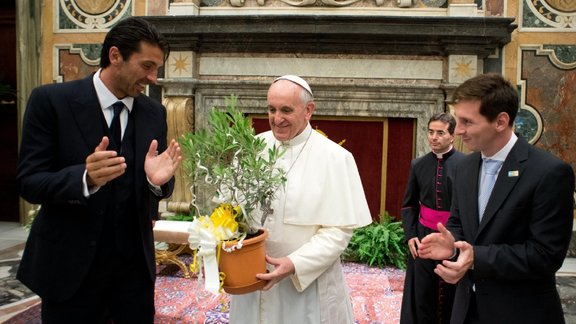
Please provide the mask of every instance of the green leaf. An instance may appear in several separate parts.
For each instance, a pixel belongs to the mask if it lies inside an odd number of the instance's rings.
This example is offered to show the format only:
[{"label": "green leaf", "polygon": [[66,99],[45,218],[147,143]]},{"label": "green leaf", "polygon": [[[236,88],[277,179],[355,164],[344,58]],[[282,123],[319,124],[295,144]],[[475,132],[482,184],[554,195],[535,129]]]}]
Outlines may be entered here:
[{"label": "green leaf", "polygon": [[[286,181],[283,170],[276,168],[275,163],[282,153],[275,148],[266,150],[266,144],[263,139],[257,137],[249,119],[237,107],[237,97],[233,95],[224,99],[227,107],[222,109],[212,108],[208,117],[208,123],[209,127],[184,134],[180,140],[183,157],[183,168],[186,176],[194,192],[201,186],[209,186],[232,194],[227,202],[235,206],[243,205],[246,213],[238,220],[241,224],[241,228],[247,228],[252,221],[252,212],[256,209],[270,204],[278,187]],[[194,206],[198,209],[205,210],[207,206]]]},{"label": "green leaf", "polygon": [[395,221],[386,211],[378,221],[364,227],[355,229],[347,248],[343,253],[342,258],[347,261],[359,262],[378,267],[392,266],[404,269],[406,268],[406,260],[408,253],[408,249],[404,241],[404,237],[403,228],[400,221]]}]

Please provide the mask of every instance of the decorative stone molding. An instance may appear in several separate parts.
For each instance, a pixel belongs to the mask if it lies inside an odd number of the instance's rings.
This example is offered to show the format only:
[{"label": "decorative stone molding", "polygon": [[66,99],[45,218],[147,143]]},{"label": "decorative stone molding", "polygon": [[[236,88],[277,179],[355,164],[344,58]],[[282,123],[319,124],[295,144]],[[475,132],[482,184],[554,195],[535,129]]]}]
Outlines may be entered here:
[{"label": "decorative stone molding", "polygon": [[566,70],[576,69],[576,45],[524,45],[520,47],[523,50],[527,50],[532,49],[536,50],[536,55],[547,56],[551,63],[555,66],[561,69]]},{"label": "decorative stone molding", "polygon": [[193,16],[147,17],[170,41],[173,50],[191,50],[201,53],[234,52],[239,53],[291,53],[340,54],[441,55],[455,54],[468,55],[476,55],[480,58],[484,58],[511,40],[511,33],[517,26],[513,24],[514,18],[490,17],[425,17],[381,16],[307,16],[276,15],[272,16]]},{"label": "decorative stone molding", "polygon": [[169,79],[192,78],[195,72],[194,64],[196,57],[194,51],[171,51],[169,56],[166,61],[164,70],[165,77]]},{"label": "decorative stone molding", "polygon": [[[416,150],[418,155],[424,154],[428,149],[426,142],[427,121],[435,112],[444,111],[445,92],[437,84],[393,84],[382,81],[378,82],[352,82],[344,84],[327,79],[317,78],[307,78],[314,91],[316,105],[315,116],[346,116],[375,118],[380,117],[394,117],[413,118],[417,119],[418,137]],[[225,107],[225,97],[234,94],[238,96],[238,108],[246,114],[266,114],[266,93],[273,77],[264,80],[222,80],[216,79],[158,80],[164,89],[164,96],[172,101],[165,101],[169,112],[169,119],[177,119],[178,123],[188,122],[188,126],[179,126],[179,129],[191,129],[195,127],[203,128],[207,126],[207,119],[208,113],[212,107]],[[176,105],[172,108],[168,106],[171,102],[179,102],[178,96],[194,97],[194,107],[192,112],[189,107],[179,110],[179,114],[184,112],[188,115],[170,116],[171,111],[175,111]]]},{"label": "decorative stone molding", "polygon": [[355,3],[359,2],[361,0],[281,0],[282,2],[290,5],[293,6],[301,7],[306,6],[313,6],[317,4],[319,2],[323,5],[335,7],[341,7],[348,6]]},{"label": "decorative stone molding", "polygon": [[[273,0],[295,7],[350,7],[365,0]],[[394,7],[394,3],[398,7],[404,8],[411,7],[415,0],[374,0],[374,4],[376,7],[383,6],[387,2],[390,7]],[[246,0],[229,0],[230,5],[234,7],[244,7],[246,4]],[[267,6],[266,0],[256,0],[256,4],[261,7]],[[370,7],[374,5],[369,4],[363,4],[362,6]],[[274,1],[267,0],[269,1],[269,3]]]},{"label": "decorative stone molding", "polygon": [[448,60],[448,83],[458,84],[463,82],[468,79],[477,75],[479,71],[478,70],[478,61],[477,56],[471,55],[449,55]]},{"label": "decorative stone molding", "polygon": [[100,1],[82,0],[53,0],[56,16],[56,30],[68,32],[100,32],[105,31],[124,17],[132,15],[133,5],[131,0],[104,0]]},{"label": "decorative stone molding", "polygon": [[[162,101],[167,110],[167,116],[168,130],[167,139],[178,139],[185,133],[192,129],[192,122],[194,117],[193,104],[193,99],[189,97],[183,97],[169,96]],[[188,213],[190,210],[191,193],[188,185],[185,180],[185,175],[183,168],[179,168],[175,175],[176,180],[174,190],[167,207],[168,212],[183,213]]]},{"label": "decorative stone molding", "polygon": [[576,1],[564,0],[528,0],[522,1],[521,8],[522,17],[521,22],[521,29],[537,31],[549,30],[552,29],[559,30],[576,31]]}]

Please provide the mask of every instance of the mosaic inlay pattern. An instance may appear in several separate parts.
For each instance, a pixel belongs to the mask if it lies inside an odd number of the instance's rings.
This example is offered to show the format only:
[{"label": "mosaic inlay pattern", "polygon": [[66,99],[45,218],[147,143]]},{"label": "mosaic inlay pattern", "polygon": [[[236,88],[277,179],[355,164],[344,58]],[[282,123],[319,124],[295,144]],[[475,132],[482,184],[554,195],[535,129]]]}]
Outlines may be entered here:
[{"label": "mosaic inlay pattern", "polygon": [[521,7],[522,13],[522,28],[542,28],[546,29],[555,28],[561,29],[576,30],[576,1],[572,0],[524,0]]},{"label": "mosaic inlay pattern", "polygon": [[547,50],[552,52],[550,59],[555,65],[561,68],[567,69],[576,68],[576,45],[543,45],[543,49]]},{"label": "mosaic inlay pattern", "polygon": [[449,70],[449,83],[461,83],[477,74],[477,57],[473,55],[450,55],[448,60]]},{"label": "mosaic inlay pattern", "polygon": [[527,141],[532,144],[536,143],[539,139],[542,133],[542,122],[540,114],[533,108],[527,105],[522,105],[520,110],[519,110],[515,120],[515,133]]},{"label": "mosaic inlay pattern", "polygon": [[81,0],[60,0],[57,2],[58,8],[58,17],[57,21],[59,30],[85,30],[98,31],[105,30],[109,28],[120,19],[131,14],[132,6],[132,0],[105,0],[101,1]]},{"label": "mosaic inlay pattern", "polygon": [[169,57],[166,62],[165,71],[167,78],[191,78],[193,75],[193,51],[179,51],[177,52],[171,52]]}]

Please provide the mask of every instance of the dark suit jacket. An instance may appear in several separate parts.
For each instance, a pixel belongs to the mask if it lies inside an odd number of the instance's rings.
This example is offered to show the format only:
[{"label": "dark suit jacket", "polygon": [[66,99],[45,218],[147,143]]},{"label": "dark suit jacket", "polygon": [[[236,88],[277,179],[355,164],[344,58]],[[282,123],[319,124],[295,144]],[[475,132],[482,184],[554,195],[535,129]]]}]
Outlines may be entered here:
[{"label": "dark suit jacket", "polygon": [[563,313],[555,284],[555,272],[562,266],[572,233],[573,213],[574,174],[571,167],[552,155],[532,146],[519,138],[502,166],[482,221],[478,223],[478,183],[481,160],[480,152],[467,155],[456,168],[451,214],[447,226],[457,240],[464,240],[473,245],[474,253],[474,268],[458,283],[451,323],[463,323],[467,311],[473,284],[475,288],[476,302],[482,323],[536,323],[564,323]]},{"label": "dark suit jacket", "polygon": [[[42,86],[32,91],[25,113],[17,174],[19,190],[22,197],[33,204],[42,204],[41,209],[32,226],[18,273],[18,279],[41,297],[60,301],[69,298],[79,287],[86,275],[97,250],[103,227],[109,225],[104,223],[104,216],[109,204],[114,202],[110,186],[104,186],[88,198],[83,197],[82,184],[86,157],[92,154],[104,135],[108,135],[104,117],[90,76],[84,79],[65,83]],[[164,196],[158,197],[150,190],[144,170],[144,160],[152,139],[159,141],[158,152],[166,150],[166,110],[162,105],[143,95],[135,98],[133,107],[135,136],[134,146],[135,160],[134,198],[136,202],[136,210],[141,241],[141,246],[152,281],[155,277],[155,267],[152,225],[152,220],[157,218],[159,200],[171,194],[174,179],[162,187]]]}]

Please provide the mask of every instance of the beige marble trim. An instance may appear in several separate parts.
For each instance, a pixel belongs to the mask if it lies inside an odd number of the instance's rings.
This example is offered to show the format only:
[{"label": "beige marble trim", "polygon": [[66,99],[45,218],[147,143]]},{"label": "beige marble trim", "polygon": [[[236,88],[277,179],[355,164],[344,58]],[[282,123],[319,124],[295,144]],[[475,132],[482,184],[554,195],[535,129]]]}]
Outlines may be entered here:
[{"label": "beige marble trim", "polygon": [[376,15],[397,16],[448,16],[448,12],[447,8],[408,8],[380,7],[376,8],[348,7],[344,10],[341,8],[320,8],[310,7],[306,8],[300,7],[278,7],[272,8],[268,7],[264,8],[256,7],[201,7],[199,11],[199,16],[213,16],[236,15],[330,15],[353,16],[372,16]]},{"label": "beige marble trim", "polygon": [[443,61],[439,60],[400,60],[378,59],[349,59],[291,58],[260,58],[228,57],[202,57],[199,61],[199,75],[226,75],[247,76],[251,75],[272,76],[287,74],[295,74],[303,77],[310,76],[335,77],[362,78],[407,79],[434,80],[442,80]]}]

